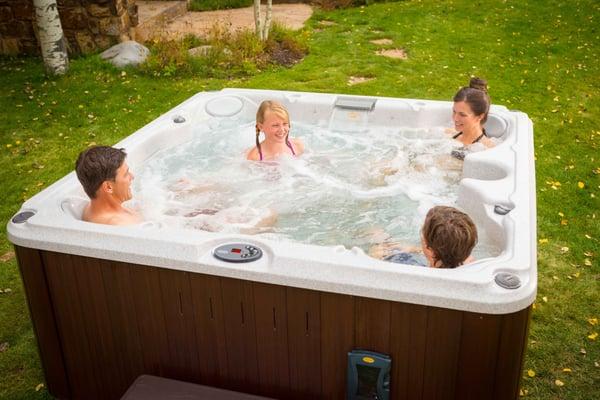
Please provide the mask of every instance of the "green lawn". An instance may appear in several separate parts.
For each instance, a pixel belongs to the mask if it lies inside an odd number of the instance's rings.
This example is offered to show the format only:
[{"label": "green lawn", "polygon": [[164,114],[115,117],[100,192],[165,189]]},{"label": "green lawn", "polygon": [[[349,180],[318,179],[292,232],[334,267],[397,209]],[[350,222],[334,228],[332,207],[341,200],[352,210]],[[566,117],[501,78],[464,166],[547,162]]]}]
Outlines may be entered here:
[{"label": "green lawn", "polygon": [[[309,45],[309,55],[292,69],[266,68],[252,76],[224,79],[204,79],[190,74],[167,77],[128,70],[124,73],[102,64],[96,56],[72,60],[68,76],[49,80],[38,59],[0,59],[0,175],[1,189],[0,220],[4,225],[24,201],[73,169],[75,156],[90,143],[113,144],[198,91],[235,87],[280,89],[449,100],[471,74],[488,78],[492,102],[525,112],[534,121],[537,185],[539,295],[534,307],[522,383],[523,394],[532,399],[572,399],[589,400],[598,398],[600,383],[599,293],[600,181],[600,5],[597,1],[441,1],[429,0],[376,4],[368,7],[316,13],[301,34]],[[45,388],[35,391],[43,379],[19,274],[4,229],[0,237],[0,399],[49,398]],[[374,54],[380,48],[403,48],[409,57],[405,60],[390,59]],[[376,79],[352,87],[346,83],[351,75]],[[392,45],[374,45],[369,40],[391,38]]]}]

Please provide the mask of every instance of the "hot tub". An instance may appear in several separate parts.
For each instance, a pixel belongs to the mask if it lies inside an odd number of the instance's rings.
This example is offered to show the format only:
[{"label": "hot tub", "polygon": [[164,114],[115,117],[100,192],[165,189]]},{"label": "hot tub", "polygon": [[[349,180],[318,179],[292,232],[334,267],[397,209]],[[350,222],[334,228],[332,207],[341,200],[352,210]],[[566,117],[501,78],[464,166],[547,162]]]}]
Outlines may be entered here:
[{"label": "hot tub", "polygon": [[[86,223],[78,219],[85,196],[73,172],[25,202],[8,226],[8,235],[16,250],[49,392],[60,398],[119,398],[138,375],[149,374],[280,398],[345,398],[347,353],[356,348],[391,355],[391,399],[517,398],[530,310],[536,294],[536,218],[532,123],[525,114],[493,105],[485,129],[502,141],[495,148],[466,155],[456,201],[500,249],[499,254],[453,270],[409,267],[373,259],[357,247],[319,246],[248,235],[173,228],[152,220],[136,226],[118,227]],[[403,126],[417,129],[451,124],[451,102],[260,90],[226,89],[218,92],[199,93],[117,144],[128,152],[127,161],[133,172],[157,151],[189,141],[197,127],[236,122],[236,118],[252,118],[260,101],[273,98],[287,106],[293,120],[318,126],[335,122],[337,130],[351,134],[362,126]],[[262,250],[262,258],[248,263],[229,263],[213,257],[216,247],[232,243],[242,243]]]}]

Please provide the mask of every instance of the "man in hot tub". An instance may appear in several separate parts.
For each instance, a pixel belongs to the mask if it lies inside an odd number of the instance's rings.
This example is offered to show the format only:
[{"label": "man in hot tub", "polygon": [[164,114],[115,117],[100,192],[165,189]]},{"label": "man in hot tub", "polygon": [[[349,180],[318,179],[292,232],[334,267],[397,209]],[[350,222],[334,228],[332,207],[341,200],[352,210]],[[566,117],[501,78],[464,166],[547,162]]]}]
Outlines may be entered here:
[{"label": "man in hot tub", "polygon": [[95,223],[113,225],[130,225],[142,222],[142,216],[137,212],[122,205],[132,198],[131,185],[134,177],[125,161],[126,155],[125,151],[108,146],[93,146],[80,153],[76,163],[76,174],[86,193],[90,198],[90,202],[85,208],[82,215],[82,220]]}]

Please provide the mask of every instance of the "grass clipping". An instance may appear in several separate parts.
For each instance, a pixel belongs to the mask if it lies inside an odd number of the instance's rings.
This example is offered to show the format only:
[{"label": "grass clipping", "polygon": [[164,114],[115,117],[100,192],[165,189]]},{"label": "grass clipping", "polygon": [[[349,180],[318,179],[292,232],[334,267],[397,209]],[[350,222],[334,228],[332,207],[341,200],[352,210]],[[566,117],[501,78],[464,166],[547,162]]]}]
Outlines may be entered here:
[{"label": "grass clipping", "polygon": [[[226,26],[219,24],[214,24],[206,38],[200,38],[190,35],[181,40],[155,40],[150,44],[151,54],[147,60],[141,67],[142,71],[153,76],[185,76],[198,75],[211,78],[229,78],[253,75],[271,66],[278,66],[289,67],[302,60],[308,52],[308,47],[303,40],[304,36],[276,24],[272,26],[269,39],[262,43],[252,31],[246,30],[229,31]],[[190,54],[190,49],[202,47],[203,51]]]}]

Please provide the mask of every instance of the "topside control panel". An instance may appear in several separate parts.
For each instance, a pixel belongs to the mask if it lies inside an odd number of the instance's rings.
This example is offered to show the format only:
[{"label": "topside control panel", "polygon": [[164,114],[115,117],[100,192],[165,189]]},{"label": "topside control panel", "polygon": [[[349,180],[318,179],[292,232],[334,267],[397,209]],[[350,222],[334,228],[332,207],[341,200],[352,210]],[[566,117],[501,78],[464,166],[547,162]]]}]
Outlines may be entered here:
[{"label": "topside control panel", "polygon": [[213,252],[213,256],[218,259],[226,262],[239,263],[243,263],[255,261],[261,258],[263,254],[262,250],[257,246],[246,243],[232,243],[219,246]]}]

